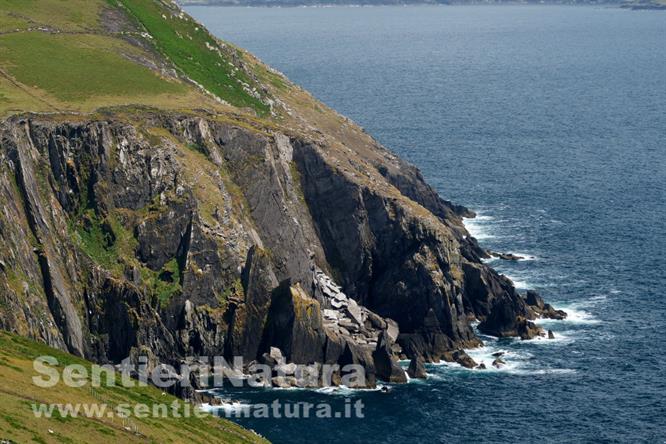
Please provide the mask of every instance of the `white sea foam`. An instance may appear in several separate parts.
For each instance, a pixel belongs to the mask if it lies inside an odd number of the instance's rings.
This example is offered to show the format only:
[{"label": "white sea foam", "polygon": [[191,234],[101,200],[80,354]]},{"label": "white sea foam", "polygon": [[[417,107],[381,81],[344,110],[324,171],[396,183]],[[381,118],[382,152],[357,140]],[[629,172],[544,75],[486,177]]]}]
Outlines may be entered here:
[{"label": "white sea foam", "polygon": [[388,386],[379,384],[374,388],[351,388],[343,385],[337,386],[324,387],[314,390],[318,393],[321,394],[339,396],[348,396],[355,393],[364,393],[378,391],[382,390]]},{"label": "white sea foam", "polygon": [[[478,364],[485,364],[486,369],[482,370],[478,369],[468,369],[456,363],[442,362],[428,365],[434,366],[434,371],[428,373],[428,379],[437,380],[443,380],[442,372],[473,372],[478,375],[489,374],[505,374],[521,376],[536,375],[563,375],[575,373],[575,369],[559,369],[534,367],[534,355],[523,350],[518,350],[512,349],[512,343],[505,344],[501,347],[495,344],[496,341],[490,340],[485,346],[466,350],[469,355]],[[501,353],[500,359],[505,363],[498,368],[491,364],[498,358],[492,354]],[[516,345],[527,342],[515,341]],[[553,344],[559,340],[550,340]],[[564,337],[560,338],[563,342]]]},{"label": "white sea foam", "polygon": [[478,215],[474,218],[463,218],[464,225],[467,230],[472,236],[478,240],[490,239],[495,237],[495,235],[491,233],[488,227],[490,221],[495,219],[491,216]]},{"label": "white sea foam", "polygon": [[227,413],[231,413],[244,410],[252,405],[252,404],[236,401],[222,400],[220,405],[212,405],[208,403],[204,403],[200,405],[201,410],[206,412],[211,413],[222,410]]},{"label": "white sea foam", "polygon": [[515,255],[520,257],[519,261],[534,261],[538,260],[538,257],[525,252],[507,251],[509,252],[506,253]]},{"label": "white sea foam", "polygon": [[567,314],[567,318],[563,321],[566,322],[576,324],[597,324],[602,322],[592,314],[584,310],[575,308],[565,308],[563,309]]},{"label": "white sea foam", "polygon": [[586,305],[590,305],[592,304],[578,303],[579,304],[563,305],[559,305],[555,304],[555,308],[565,311],[567,313],[567,317],[563,320],[543,319],[539,319],[536,323],[547,326],[554,325],[570,324],[583,325],[588,324],[592,325],[601,323],[602,321],[598,319],[595,315],[583,309]]},{"label": "white sea foam", "polygon": [[522,290],[526,290],[532,288],[533,288],[527,281],[515,279],[510,277],[510,278],[513,282],[516,289]]},{"label": "white sea foam", "polygon": [[[554,337],[553,339],[549,339],[548,337],[544,336],[538,336],[528,341],[521,341],[517,343],[520,346],[524,345],[527,346],[535,345],[544,346],[557,346],[567,344],[573,342],[576,332],[567,330],[565,331],[553,331]],[[540,319],[535,322],[541,326],[545,328],[547,323],[543,323],[541,319]],[[562,322],[560,321],[553,321],[556,322]]]},{"label": "white sea foam", "polygon": [[562,375],[573,374],[577,373],[575,369],[568,369],[564,368],[560,369],[553,369],[547,368],[545,369],[520,369],[510,370],[506,372],[514,375],[523,375],[527,376],[536,375],[548,375],[546,374],[555,375]]}]

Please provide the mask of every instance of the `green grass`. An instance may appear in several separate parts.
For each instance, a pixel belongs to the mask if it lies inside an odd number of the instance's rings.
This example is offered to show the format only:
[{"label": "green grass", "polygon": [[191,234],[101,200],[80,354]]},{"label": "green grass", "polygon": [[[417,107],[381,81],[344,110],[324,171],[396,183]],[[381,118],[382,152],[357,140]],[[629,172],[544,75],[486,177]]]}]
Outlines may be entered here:
[{"label": "green grass", "polygon": [[181,282],[181,277],[180,266],[175,258],[165,264],[161,271],[156,272],[145,267],[140,267],[142,279],[147,288],[152,292],[162,306],[166,305],[172,297],[182,291]]},{"label": "green grass", "polygon": [[127,257],[133,257],[136,241],[131,232],[124,228],[112,214],[102,219],[92,209],[86,209],[71,225],[71,232],[76,243],[89,257],[109,271],[119,275],[123,273],[124,269],[122,258]]},{"label": "green grass", "polygon": [[[122,4],[138,22],[140,22],[153,37],[152,41],[156,48],[187,76],[220,98],[237,107],[249,107],[264,115],[270,110],[267,105],[246,90],[257,86],[246,74],[230,65],[231,55],[235,52],[237,56],[242,56],[234,47],[219,48],[219,53],[212,48],[218,48],[218,43],[207,31],[184,13],[181,17],[159,0],[108,0],[112,4]],[[247,84],[246,89],[241,82]]]},{"label": "green grass", "polygon": [[106,4],[101,0],[0,0],[0,30],[12,30],[45,25],[63,31],[83,31],[96,30],[100,28],[99,16],[101,9]]},{"label": "green grass", "polygon": [[161,270],[155,271],[148,268],[137,259],[135,253],[138,243],[131,231],[124,226],[113,212],[104,218],[100,218],[93,209],[86,209],[81,214],[73,216],[73,220],[70,224],[70,231],[75,242],[83,252],[87,255],[96,263],[120,279],[127,268],[133,267],[138,269],[141,277],[142,283],[150,294],[156,297],[160,304],[165,305],[173,296],[182,291],[180,266],[175,258],[166,263]]},{"label": "green grass", "polygon": [[185,403],[152,387],[142,387],[126,388],[121,386],[119,376],[114,377],[117,384],[113,387],[98,387],[92,393],[89,383],[79,389],[60,384],[53,388],[42,388],[32,384],[32,376],[39,376],[33,369],[33,360],[39,356],[53,356],[60,362],[59,369],[70,364],[81,364],[90,372],[91,363],[73,356],[21,337],[0,330],[0,350],[6,352],[10,365],[0,365],[0,377],[4,383],[0,386],[0,438],[15,442],[78,443],[116,442],[139,443],[262,443],[266,442],[257,436],[228,421],[211,416],[183,418],[168,417],[162,418],[131,418],[132,422],[138,429],[140,436],[124,428],[122,420],[117,417],[88,418],[81,416],[74,418],[55,415],[51,418],[36,418],[32,411],[33,403],[105,403],[111,407],[127,403],[131,405],[141,403],[150,406],[158,404]]},{"label": "green grass", "polygon": [[[196,109],[229,110],[219,99],[237,108],[254,111],[260,118],[270,115],[270,108],[266,103],[269,96],[248,72],[256,72],[261,82],[266,82],[278,89],[286,87],[281,78],[268,71],[257,70],[247,54],[231,45],[221,43],[203,27],[169,1],[161,0],[0,0],[0,116],[29,111],[66,111],[89,112],[105,107],[143,105],[164,109]],[[111,31],[104,22],[117,19],[118,14],[108,14],[113,7],[123,11],[129,21],[137,24],[136,29],[145,29],[151,37],[135,35],[131,38]],[[162,76],[156,67],[165,63],[174,67],[182,78],[178,80]],[[210,94],[205,93],[190,82],[183,81],[183,77],[190,79]],[[137,39],[147,43],[150,49],[136,43]],[[249,71],[240,68],[240,61],[244,61]]]},{"label": "green grass", "polygon": [[40,32],[27,32],[0,36],[0,64],[14,77],[20,80],[24,85],[45,91],[60,100],[71,102],[82,101],[98,96],[141,96],[185,92],[185,86],[164,80],[148,69],[121,56],[122,46],[113,39],[103,36],[89,35],[84,38],[74,35],[53,35]]}]

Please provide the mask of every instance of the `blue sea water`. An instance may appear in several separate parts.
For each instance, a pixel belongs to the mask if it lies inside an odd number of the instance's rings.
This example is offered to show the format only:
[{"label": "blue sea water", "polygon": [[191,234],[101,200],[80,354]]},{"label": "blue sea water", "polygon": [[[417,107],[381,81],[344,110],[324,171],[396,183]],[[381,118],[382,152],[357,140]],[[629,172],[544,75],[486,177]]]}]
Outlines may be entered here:
[{"label": "blue sea water", "polygon": [[533,341],[487,339],[487,347],[471,352],[477,361],[490,363],[492,351],[505,350],[509,366],[501,370],[469,371],[454,365],[429,365],[430,379],[396,387],[388,394],[377,392],[328,393],[296,390],[239,391],[231,394],[245,403],[284,401],[330,402],[340,408],[347,397],[365,401],[365,419],[256,419],[239,421],[278,443],[315,442],[666,442],[666,56],[666,12],[632,11],[600,7],[535,6],[417,6],[412,7],[263,9],[192,7],[187,10],[219,36],[248,49],[337,110],[353,118],[389,148],[418,166],[443,197],[477,210],[479,217],[466,223],[485,247],[525,255],[529,260],[512,263],[493,261],[492,265],[512,278],[519,288],[534,288],[571,315],[567,321],[547,323],[558,339]]}]

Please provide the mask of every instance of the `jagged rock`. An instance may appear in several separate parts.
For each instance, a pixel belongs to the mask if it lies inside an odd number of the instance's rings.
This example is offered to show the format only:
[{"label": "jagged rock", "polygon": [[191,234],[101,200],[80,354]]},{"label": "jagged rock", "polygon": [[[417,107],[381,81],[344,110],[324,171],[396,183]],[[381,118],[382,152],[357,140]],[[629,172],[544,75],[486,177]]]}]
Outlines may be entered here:
[{"label": "jagged rock", "polygon": [[264,338],[265,347],[271,346],[280,348],[289,362],[300,364],[306,364],[323,361],[326,341],[326,335],[324,331],[323,318],[319,302],[307,294],[299,284],[292,285],[289,281],[285,281],[274,291],[268,316],[266,331]]},{"label": "jagged rock", "polygon": [[507,363],[500,358],[496,358],[492,363],[493,366],[497,368],[501,368],[503,366]]},{"label": "jagged rock", "polygon": [[366,347],[362,347],[351,341],[346,341],[345,347],[344,351],[337,362],[343,367],[349,364],[359,365],[365,368],[364,381],[351,381],[351,388],[372,388],[376,387],[376,381],[377,375],[373,353]]},{"label": "jagged rock", "polygon": [[568,315],[562,310],[557,310],[553,308],[550,304],[546,304],[540,295],[536,292],[531,290],[526,293],[525,301],[536,314],[544,318],[547,318],[559,320],[565,319]]},{"label": "jagged rock", "polygon": [[386,319],[386,321],[385,321],[387,325],[386,332],[390,341],[393,342],[397,341],[400,331],[397,323],[391,319]]},{"label": "jagged rock", "polygon": [[277,376],[273,377],[271,381],[274,386],[281,388],[289,388],[297,386],[298,382],[296,378],[292,376]]},{"label": "jagged rock", "polygon": [[[387,329],[388,324],[385,320],[376,314],[370,311],[367,312],[367,317],[366,321],[368,329],[374,329],[383,330]],[[397,339],[397,337],[393,340]]]},{"label": "jagged rock", "polygon": [[346,330],[352,331],[355,332],[359,330],[359,325],[354,322],[350,320],[345,318],[346,319],[341,319],[338,323],[338,325]]},{"label": "jagged rock", "polygon": [[540,313],[542,317],[547,318],[558,320],[563,320],[567,318],[567,314],[565,311],[561,310],[554,309],[550,304],[545,304],[543,309],[541,313]]},{"label": "jagged rock", "polygon": [[139,223],[134,231],[138,244],[136,252],[138,258],[152,270],[159,271],[163,268],[165,264],[174,258],[181,258],[181,263],[186,253],[185,248],[187,241],[186,237],[190,235],[190,231],[195,203],[192,197],[185,199],[167,199],[159,209],[152,212]]},{"label": "jagged rock", "polygon": [[484,370],[488,368],[486,367],[485,363],[481,363],[475,368],[479,370]]},{"label": "jagged rock", "polygon": [[548,330],[548,339],[555,339],[555,336],[552,330]]},{"label": "jagged rock", "polygon": [[317,363],[316,364],[305,366],[298,366],[295,372],[295,377],[297,380],[297,385],[300,387],[307,387],[311,388],[318,387],[322,385],[322,380],[321,376],[322,370],[322,366]]},{"label": "jagged rock", "polygon": [[270,359],[274,361],[278,364],[282,364],[286,361],[280,349],[276,347],[270,347],[268,355],[269,355]]},{"label": "jagged rock", "polygon": [[525,259],[524,257],[516,255],[512,253],[511,253],[510,253],[488,252],[491,256],[499,258],[503,260],[516,261],[520,260]]},{"label": "jagged rock", "polygon": [[340,319],[340,313],[336,310],[324,309],[323,312],[324,319],[336,321]]},{"label": "jagged rock", "polygon": [[346,312],[354,322],[358,325],[363,325],[363,319],[361,309],[358,305],[354,300],[349,300],[346,308]]},{"label": "jagged rock", "polygon": [[528,290],[526,294],[526,302],[527,304],[540,310],[543,310],[545,304],[543,300],[539,294],[536,291]]},{"label": "jagged rock", "polygon": [[248,252],[246,263],[241,274],[241,281],[244,292],[244,303],[233,308],[225,353],[227,357],[241,356],[245,359],[250,360],[256,359],[260,348],[262,335],[264,331],[270,305],[272,292],[278,285],[268,254],[257,246],[253,246]]},{"label": "jagged rock", "polygon": [[527,340],[532,339],[538,336],[543,336],[544,334],[543,329],[532,322],[522,317],[518,317],[516,322],[516,326],[518,334],[522,340]]},{"label": "jagged rock", "polygon": [[462,366],[466,368],[470,368],[471,369],[477,366],[477,364],[465,351],[461,350],[457,350],[452,353],[452,360],[456,362]]},{"label": "jagged rock", "polygon": [[286,361],[280,349],[276,347],[270,347],[268,352],[264,353],[262,356],[262,363],[270,366],[275,367],[279,365],[285,365]]},{"label": "jagged rock", "polygon": [[373,353],[373,358],[377,376],[382,380],[393,383],[403,383],[407,381],[404,370],[399,365],[397,361],[392,355],[390,347],[390,338],[387,332],[383,332],[379,339],[377,347]]},{"label": "jagged rock", "polygon": [[296,374],[297,369],[297,365],[293,363],[289,363],[291,364],[283,364],[277,365],[274,369],[279,375],[286,376],[292,376]]},{"label": "jagged rock", "polygon": [[[204,306],[198,306],[188,299],[184,301],[181,312],[175,315],[177,336],[180,340],[180,347],[184,350],[186,355],[218,356],[222,355],[227,327],[223,319],[224,312]],[[177,307],[181,305],[180,298],[177,298],[172,301],[172,307]]]},{"label": "jagged rock", "polygon": [[423,359],[419,357],[414,357],[411,361],[409,366],[407,372],[410,378],[426,379],[427,375]]},{"label": "jagged rock", "polygon": [[491,312],[484,321],[479,324],[478,329],[487,334],[500,337],[509,336],[518,336],[524,339],[530,339],[538,334],[538,328],[531,322],[527,320],[531,314],[523,299],[516,294],[504,294],[501,298],[497,299],[494,304]]}]

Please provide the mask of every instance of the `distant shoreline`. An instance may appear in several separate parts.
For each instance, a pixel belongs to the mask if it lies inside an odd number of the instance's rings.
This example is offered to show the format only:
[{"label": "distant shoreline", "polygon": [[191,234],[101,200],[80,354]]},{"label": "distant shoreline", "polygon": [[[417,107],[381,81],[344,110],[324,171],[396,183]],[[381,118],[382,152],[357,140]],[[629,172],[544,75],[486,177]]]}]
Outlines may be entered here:
[{"label": "distant shoreline", "polygon": [[605,7],[632,10],[666,10],[666,4],[656,3],[622,3],[609,1],[607,2],[590,2],[586,3],[576,2],[532,2],[508,1],[482,2],[484,1],[443,3],[435,2],[398,2],[336,3],[327,3],[305,2],[284,3],[255,1],[250,0],[237,3],[228,2],[224,1],[220,2],[178,2],[183,7],[237,7],[260,8],[304,8],[363,7],[379,7],[394,6],[398,7],[415,6],[560,6],[583,7]]}]

